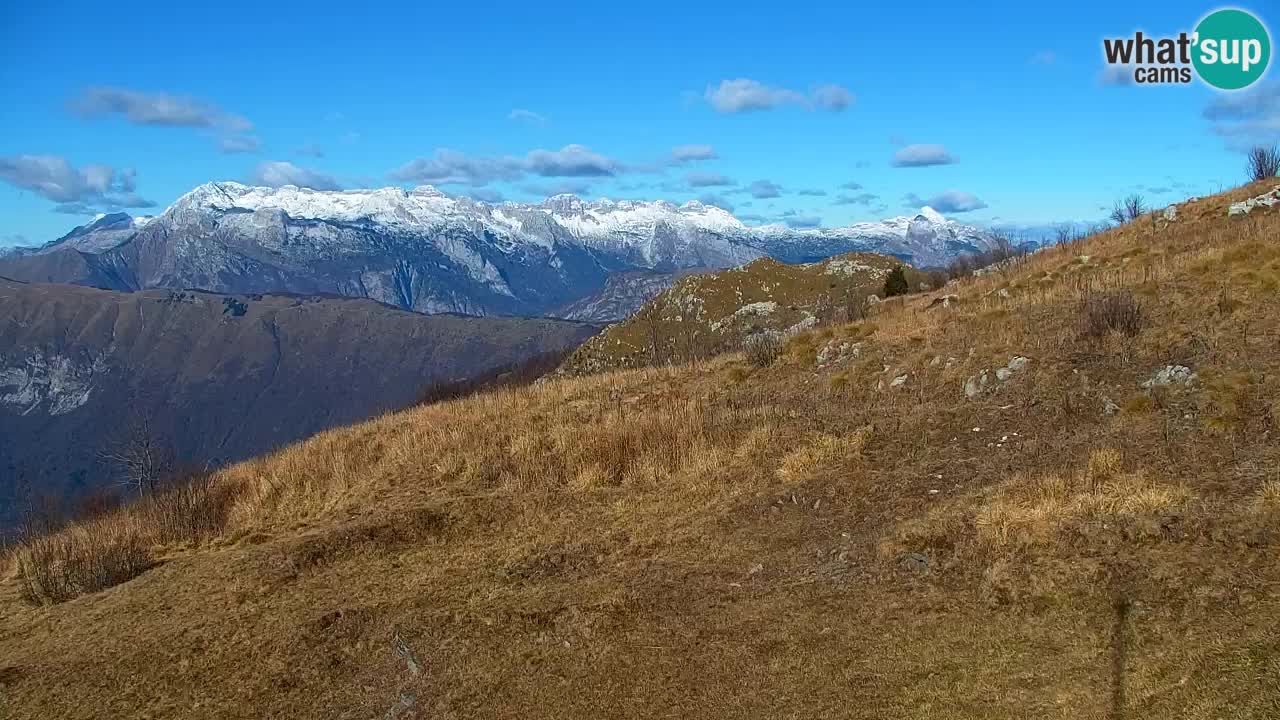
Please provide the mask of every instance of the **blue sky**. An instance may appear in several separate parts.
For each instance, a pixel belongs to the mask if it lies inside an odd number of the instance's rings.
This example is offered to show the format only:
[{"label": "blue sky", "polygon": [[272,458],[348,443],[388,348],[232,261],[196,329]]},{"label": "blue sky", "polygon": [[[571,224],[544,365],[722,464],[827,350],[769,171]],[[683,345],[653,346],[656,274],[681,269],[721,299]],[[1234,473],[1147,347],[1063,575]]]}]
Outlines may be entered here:
[{"label": "blue sky", "polygon": [[[530,201],[563,189],[591,197],[685,200],[706,196],[749,220],[834,225],[898,214],[923,201],[975,223],[1034,224],[1099,219],[1117,196],[1141,188],[1155,206],[1243,181],[1242,143],[1280,138],[1280,87],[1274,72],[1247,96],[1226,96],[1204,86],[1120,87],[1103,81],[1102,37],[1187,30],[1216,5],[1173,0],[1069,3],[891,3],[882,7],[676,3],[470,4],[171,3],[5,3],[0,16],[0,244],[46,242],[105,209],[152,214],[203,181],[228,180],[352,188],[433,183],[452,193]],[[1269,1],[1246,6],[1275,28],[1280,9]]]}]

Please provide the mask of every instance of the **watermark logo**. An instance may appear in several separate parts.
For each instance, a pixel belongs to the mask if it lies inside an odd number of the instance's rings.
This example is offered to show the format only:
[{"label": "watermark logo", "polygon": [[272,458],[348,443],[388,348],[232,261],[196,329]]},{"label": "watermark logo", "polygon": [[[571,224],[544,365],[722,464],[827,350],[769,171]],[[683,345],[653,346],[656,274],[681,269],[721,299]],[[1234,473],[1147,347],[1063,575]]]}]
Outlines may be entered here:
[{"label": "watermark logo", "polygon": [[1195,75],[1208,85],[1223,90],[1237,90],[1250,86],[1262,77],[1270,63],[1272,46],[1270,34],[1259,18],[1244,10],[1228,8],[1214,11],[1201,19],[1192,33],[1183,32],[1171,37],[1150,37],[1139,31],[1131,37],[1103,39],[1104,55],[1108,65],[1115,66],[1122,72],[1131,72],[1135,84],[1190,84]]}]

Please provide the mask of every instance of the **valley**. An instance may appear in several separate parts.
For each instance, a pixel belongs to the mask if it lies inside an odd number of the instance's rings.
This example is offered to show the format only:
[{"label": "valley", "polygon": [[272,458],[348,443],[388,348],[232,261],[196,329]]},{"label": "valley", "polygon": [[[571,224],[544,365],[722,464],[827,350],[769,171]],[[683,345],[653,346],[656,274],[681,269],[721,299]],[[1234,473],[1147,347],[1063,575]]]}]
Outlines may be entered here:
[{"label": "valley", "polygon": [[412,313],[368,300],[333,297],[270,295],[224,295],[193,291],[149,290],[129,293],[0,279],[0,436],[0,526],[12,524],[32,499],[64,499],[70,505],[97,492],[116,490],[123,470],[105,456],[146,425],[150,442],[163,446],[171,464],[213,468],[268,451],[332,427],[344,425],[408,406],[432,383],[462,379],[545,352],[567,351],[598,330],[596,325],[547,319],[483,318]]}]

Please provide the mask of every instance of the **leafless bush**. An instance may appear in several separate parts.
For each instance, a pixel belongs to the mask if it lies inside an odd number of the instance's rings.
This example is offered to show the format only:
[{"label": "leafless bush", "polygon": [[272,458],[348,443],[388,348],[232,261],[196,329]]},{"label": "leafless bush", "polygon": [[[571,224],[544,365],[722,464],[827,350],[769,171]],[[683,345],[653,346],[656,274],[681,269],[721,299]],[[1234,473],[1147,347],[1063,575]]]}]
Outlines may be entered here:
[{"label": "leafless bush", "polygon": [[986,250],[976,253],[958,255],[947,267],[945,273],[948,278],[955,279],[971,276],[981,270],[993,267],[1008,268],[1019,259],[1028,255],[1025,247],[1016,243],[1008,236],[1002,233],[996,233]]},{"label": "leafless bush", "polygon": [[752,335],[746,338],[743,343],[743,350],[748,362],[757,367],[766,367],[774,363],[781,354],[782,344],[778,336],[772,333],[765,332]]},{"label": "leafless bush", "polygon": [[83,594],[99,591],[126,581],[140,574],[150,566],[151,559],[144,540],[132,525],[119,517],[66,529],[53,535],[29,539],[13,552],[22,596],[31,603],[50,604],[66,601]]},{"label": "leafless bush", "polygon": [[1280,174],[1280,146],[1274,145],[1269,147],[1260,145],[1254,147],[1248,152],[1247,159],[1248,172],[1251,182],[1276,177]]},{"label": "leafless bush", "polygon": [[1134,221],[1146,212],[1145,199],[1139,194],[1135,193],[1115,202],[1110,218],[1119,225]]},{"label": "leafless bush", "polygon": [[161,482],[173,474],[177,464],[177,455],[172,445],[163,438],[148,416],[139,416],[129,423],[121,435],[105,450],[101,452],[101,458],[114,469],[119,486],[140,497],[158,490]]},{"label": "leafless bush", "polygon": [[1113,292],[1090,294],[1083,299],[1081,310],[1085,336],[1096,338],[1115,332],[1131,337],[1139,334],[1143,323],[1143,315],[1141,307],[1130,291],[1122,290]]},{"label": "leafless bush", "polygon": [[70,512],[53,509],[47,503],[33,504],[20,529],[17,542],[9,551],[18,576],[23,597],[34,604],[60,603],[83,594],[99,591],[136,577],[152,565],[149,549],[153,544],[197,541],[216,534],[224,528],[233,499],[233,486],[216,482],[207,471],[176,472],[147,486],[147,493],[120,507],[109,497]]},{"label": "leafless bush", "polygon": [[180,473],[162,489],[148,496],[140,502],[137,510],[145,530],[158,542],[181,542],[198,540],[216,534],[224,527],[233,498],[230,487],[216,483],[211,475],[202,471]]}]

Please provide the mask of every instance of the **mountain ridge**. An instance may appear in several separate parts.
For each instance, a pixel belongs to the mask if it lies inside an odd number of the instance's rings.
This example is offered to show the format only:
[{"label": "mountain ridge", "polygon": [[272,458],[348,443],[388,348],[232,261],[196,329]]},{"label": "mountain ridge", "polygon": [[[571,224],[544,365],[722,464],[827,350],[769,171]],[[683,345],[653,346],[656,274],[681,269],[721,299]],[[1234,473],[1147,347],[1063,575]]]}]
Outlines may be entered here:
[{"label": "mountain ridge", "polygon": [[423,389],[435,383],[457,381],[540,354],[568,350],[596,331],[596,325],[555,319],[481,318],[452,314],[423,315],[368,299],[333,296],[235,295],[156,289],[127,293],[56,284],[27,283],[0,279],[0,433],[8,442],[0,443],[0,529],[15,516],[20,488],[72,502],[109,484],[118,472],[100,457],[130,425],[144,420],[157,429],[178,459],[197,464],[244,458],[337,425],[345,424],[412,404]]},{"label": "mountain ridge", "polygon": [[[993,232],[947,219],[927,207],[917,214],[835,228],[793,229],[782,225],[748,226],[726,210],[694,200],[680,206],[666,201],[585,200],[572,195],[555,195],[537,204],[491,203],[452,196],[430,186],[323,192],[294,186],[271,188],[215,181],[193,189],[156,217],[140,223],[121,213],[100,218],[47,245],[0,257],[0,273],[23,279],[66,282],[123,290],[158,287],[201,289],[216,292],[324,292],[370,298],[425,313],[452,311],[478,315],[544,315],[600,292],[614,273],[638,271],[677,272],[695,268],[724,269],[767,256],[786,262],[810,262],[846,252],[871,252],[892,255],[918,266],[941,265],[960,254],[984,251],[998,240]],[[46,259],[68,251],[82,254],[78,262]]]}]

